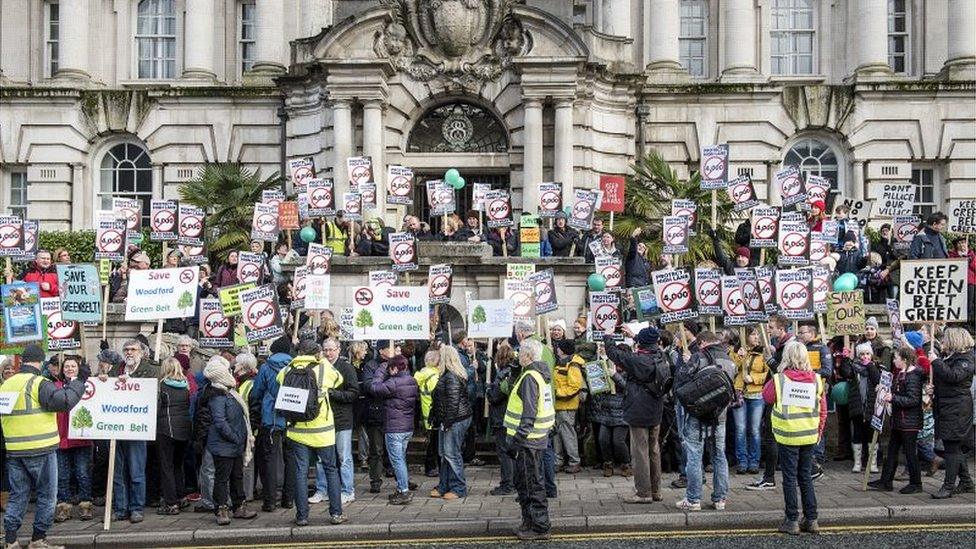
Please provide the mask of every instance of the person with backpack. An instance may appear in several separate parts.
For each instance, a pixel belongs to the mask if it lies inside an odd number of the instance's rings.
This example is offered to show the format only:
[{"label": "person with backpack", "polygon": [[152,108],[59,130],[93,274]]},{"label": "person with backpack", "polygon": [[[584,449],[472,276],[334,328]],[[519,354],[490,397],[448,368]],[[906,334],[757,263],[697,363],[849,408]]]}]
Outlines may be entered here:
[{"label": "person with backpack", "polygon": [[631,460],[634,476],[635,494],[626,499],[627,503],[644,504],[663,500],[660,489],[661,475],[661,460],[659,439],[663,410],[663,398],[671,389],[671,371],[670,362],[659,346],[660,332],[654,327],[643,328],[635,335],[625,325],[622,329],[624,335],[633,339],[636,346],[636,353],[626,353],[613,343],[610,335],[605,335],[604,343],[608,359],[625,372],[628,379],[624,396],[624,419],[629,427]]},{"label": "person with backpack", "polygon": [[[279,385],[276,377],[292,360],[292,348],[288,336],[282,336],[274,341],[269,348],[271,355],[260,368],[252,386],[249,396],[250,405],[260,407],[260,425],[256,439],[256,469],[262,485],[262,512],[273,512],[280,502],[280,508],[289,509],[293,507],[295,484],[294,460],[291,456],[291,446],[284,443],[286,424],[284,416],[274,407]],[[281,494],[278,498],[278,487],[281,483]]]},{"label": "person with backpack", "polygon": [[427,432],[424,468],[426,477],[439,477],[439,458],[438,454],[439,440],[439,431],[433,428],[430,419],[433,392],[438,382],[440,371],[440,352],[432,346],[424,355],[424,367],[415,373],[414,377],[418,385],[421,408],[421,415],[422,425]]},{"label": "person with backpack", "polygon": [[385,442],[389,459],[396,479],[396,491],[388,497],[391,505],[406,505],[412,501],[413,496],[410,490],[409,472],[407,466],[407,448],[414,429],[415,408],[419,393],[417,383],[410,374],[406,358],[402,355],[398,354],[386,361],[376,373],[370,389],[371,394],[384,403],[385,421],[384,426]]},{"label": "person with backpack", "polygon": [[[575,354],[576,345],[573,340],[563,339],[554,345],[557,362],[554,372],[554,378],[556,421],[555,435],[553,441],[557,464],[555,469],[562,470],[571,475],[581,471],[579,450],[575,425],[576,417],[580,404],[580,394],[585,386],[580,363],[571,360]],[[564,453],[567,462],[565,466],[557,463],[563,460]]]},{"label": "person with backpack", "polygon": [[340,387],[343,382],[342,375],[327,361],[319,358],[320,346],[313,340],[303,340],[298,343],[297,355],[276,377],[279,387],[275,392],[276,404],[278,403],[278,394],[285,391],[294,396],[305,395],[305,408],[297,412],[294,408],[277,408],[287,422],[286,436],[292,449],[291,456],[295,463],[295,490],[294,499],[296,511],[295,525],[301,527],[309,525],[309,505],[307,490],[308,469],[313,456],[318,458],[325,470],[329,503],[330,522],[335,525],[348,522],[342,511],[341,490],[336,449],[335,419],[330,402],[330,392]]},{"label": "person with backpack", "polygon": [[[806,347],[800,342],[790,341],[783,348],[779,371],[763,388],[763,400],[772,407],[771,421],[777,444],[782,475],[785,510],[785,520],[779,528],[780,532],[796,536],[802,531],[814,534],[819,533],[816,496],[812,477],[815,448],[824,431],[827,414],[825,382],[818,374],[812,371]],[[804,520],[798,524],[799,512],[797,498],[797,486],[800,490]]]},{"label": "person with backpack", "polygon": [[[352,454],[352,433],[354,425],[354,417],[353,408],[359,398],[359,386],[355,368],[347,358],[340,355],[340,342],[334,337],[329,337],[322,342],[322,354],[342,377],[343,381],[338,388],[329,392],[329,400],[335,417],[336,443],[343,505],[355,501],[354,476],[354,462]],[[317,494],[327,494],[327,482],[324,468],[320,462],[317,471],[316,480]]]},{"label": "person with backpack", "polygon": [[674,385],[675,395],[687,413],[684,422],[682,436],[686,457],[686,467],[687,485],[685,498],[676,502],[676,508],[686,511],[700,511],[702,492],[702,461],[706,442],[710,444],[713,472],[713,489],[711,500],[716,511],[725,510],[728,487],[728,465],[725,453],[725,430],[726,412],[734,397],[732,381],[736,373],[736,367],[717,334],[709,331],[702,331],[696,337],[700,350],[694,355],[685,350],[684,364],[677,372]]}]

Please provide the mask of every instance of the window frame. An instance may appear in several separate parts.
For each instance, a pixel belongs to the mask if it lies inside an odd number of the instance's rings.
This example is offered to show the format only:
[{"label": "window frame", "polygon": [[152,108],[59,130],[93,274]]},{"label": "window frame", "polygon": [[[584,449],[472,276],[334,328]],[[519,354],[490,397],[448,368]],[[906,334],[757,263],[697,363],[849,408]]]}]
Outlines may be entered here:
[{"label": "window frame", "polygon": [[[100,150],[100,154],[94,157],[95,161],[93,168],[93,209],[94,221],[97,222],[98,211],[107,209],[102,204],[102,197],[136,198],[142,200],[142,208],[143,226],[148,226],[151,199],[158,198],[156,191],[156,184],[151,155],[147,147],[141,143],[129,140],[109,142]],[[133,192],[117,191],[119,165],[106,169],[103,165],[110,156],[118,160],[114,152],[119,146],[134,147],[142,153],[130,159],[128,148],[125,149],[126,153],[124,160],[133,163],[135,173],[133,177]],[[113,170],[112,183],[113,191],[103,191],[102,185],[104,176],[103,172],[107,169]],[[147,193],[138,191],[140,173],[144,173],[148,178],[149,188]],[[144,155],[148,162],[148,166],[143,168],[135,167],[134,161],[140,159]]]},{"label": "window frame", "polygon": [[[911,177],[910,182],[915,185],[916,193],[913,205],[913,213],[924,220],[928,214],[935,212],[944,210],[944,203],[942,193],[943,188],[940,184],[940,173],[937,165],[922,163],[913,163],[911,166]],[[931,202],[922,200],[923,187],[920,180],[916,175],[921,176],[922,172],[931,172],[931,178],[932,198]],[[920,208],[931,207],[930,211],[924,213]]]},{"label": "window frame", "polygon": [[[818,2],[814,0],[770,0],[769,9],[770,25],[769,30],[770,48],[769,53],[770,73],[771,77],[804,77],[815,76],[819,74],[818,36],[819,24],[819,17]],[[809,36],[811,45],[810,52],[810,72],[799,72],[796,68],[796,60],[800,57],[808,54],[799,54],[795,47],[785,52],[776,52],[778,34],[785,36],[795,45],[795,38],[801,36]],[[796,14],[800,10],[807,11],[807,7],[797,7],[799,2],[808,3],[811,22],[811,28],[794,28],[793,24]],[[781,29],[776,27],[779,11],[787,11],[786,15],[790,22],[788,28]],[[789,69],[785,72],[777,72],[776,67],[777,58],[783,58]]]},{"label": "window frame", "polygon": [[[888,65],[895,74],[908,75],[912,73],[911,57],[912,47],[912,4],[911,0],[902,0],[904,4],[904,11],[892,13],[892,6],[897,0],[887,0],[887,31],[886,36]],[[897,55],[904,58],[904,71],[899,71],[895,69],[894,62],[896,56],[892,51],[892,38],[904,38],[904,51]],[[899,14],[904,18],[904,31],[898,32],[892,30],[893,19]]]},{"label": "window frame", "polygon": [[244,67],[247,62],[244,56],[244,44],[251,44],[256,47],[256,38],[252,33],[252,38],[248,39],[244,39],[244,18],[245,6],[249,5],[253,11],[253,18],[250,24],[253,33],[257,32],[256,9],[256,0],[243,0],[237,3],[237,13],[235,19],[237,54],[237,68],[239,76],[243,77],[253,66],[256,58],[250,60],[251,67]]},{"label": "window frame", "polygon": [[[18,215],[23,219],[27,219],[28,201],[27,196],[30,183],[28,179],[28,173],[26,168],[14,167],[8,173],[5,197],[6,199],[5,210],[12,215]],[[22,204],[14,204],[14,189],[15,191],[14,181],[15,177],[22,181],[22,189],[18,193],[23,201]]]},{"label": "window frame", "polygon": [[[137,81],[171,81],[180,77],[181,72],[182,48],[182,29],[181,6],[179,0],[139,0],[135,5],[132,16],[133,42],[133,75]],[[159,41],[173,39],[173,76],[162,76],[158,74],[151,74],[144,77],[140,72],[140,44],[142,40],[155,40]],[[171,2],[173,23],[173,34],[139,34],[140,7],[147,2],[154,3]],[[166,58],[149,57],[151,66],[159,59],[170,59]],[[153,17],[167,18],[171,15],[160,15],[152,12]],[[153,42],[155,51],[157,42]]]},{"label": "window frame", "polygon": [[[60,6],[58,1],[54,0],[44,2],[44,73],[47,78],[51,78],[55,77],[59,69],[60,55]],[[57,25],[57,37],[52,39],[52,24]],[[56,23],[52,17],[52,13],[56,8],[58,17]],[[58,52],[52,55],[52,49]]]},{"label": "window frame", "polygon": [[[787,159],[792,151],[801,145],[813,142],[822,144],[828,152],[834,156],[835,163],[834,165],[836,176],[833,180],[833,186],[830,193],[839,196],[852,196],[849,189],[850,181],[848,170],[848,158],[834,137],[817,134],[805,134],[794,137],[784,147],[779,169],[783,169],[796,164],[802,175],[813,170],[803,170],[803,159],[814,157],[804,156],[799,164],[787,163]],[[822,175],[823,171],[818,171],[817,175]],[[770,189],[771,196],[774,189]],[[824,165],[820,164],[821,170]],[[769,184],[772,185],[772,179]]]},{"label": "window frame", "polygon": [[[679,62],[692,78],[697,78],[704,79],[709,77],[709,43],[708,39],[709,31],[709,4],[708,0],[680,0],[679,9]],[[683,11],[684,5],[697,5],[701,10],[701,23],[702,35],[682,35],[684,26],[682,22],[685,18]],[[692,43],[700,41],[702,49],[701,60],[702,70],[701,74],[693,74],[688,63],[683,62],[682,47],[682,43]],[[689,60],[699,58],[688,55]]]}]

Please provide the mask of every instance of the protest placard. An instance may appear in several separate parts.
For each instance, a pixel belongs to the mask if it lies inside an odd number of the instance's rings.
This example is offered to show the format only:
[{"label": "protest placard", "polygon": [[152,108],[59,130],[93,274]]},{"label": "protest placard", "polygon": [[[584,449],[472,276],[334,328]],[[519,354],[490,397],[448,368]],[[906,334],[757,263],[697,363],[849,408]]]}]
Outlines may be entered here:
[{"label": "protest placard", "polygon": [[777,235],[779,222],[780,212],[779,208],[773,207],[755,207],[751,213],[751,231],[750,248],[773,248],[777,247]]},{"label": "protest placard", "polygon": [[485,207],[485,197],[491,190],[491,185],[487,183],[472,183],[472,209],[479,211],[484,211]]},{"label": "protest placard", "polygon": [[812,271],[808,269],[782,270],[776,270],[775,284],[776,301],[782,315],[789,320],[808,320],[814,318]]},{"label": "protest placard", "polygon": [[295,311],[306,308],[307,277],[310,270],[308,266],[302,266],[295,269],[292,279],[292,297],[289,306],[290,310]]},{"label": "protest placard", "polygon": [[764,310],[767,315],[778,313],[779,310],[776,301],[774,288],[775,286],[775,269],[771,267],[756,267],[752,269],[758,285],[761,300],[762,299]]},{"label": "protest placard", "polygon": [[310,274],[317,275],[329,273],[333,251],[331,247],[319,244],[313,242],[308,244],[308,251],[306,257],[306,266],[310,268]]},{"label": "protest placard", "polygon": [[918,232],[921,222],[919,217],[914,215],[907,216],[894,216],[892,224],[892,229],[894,237],[894,247],[899,250],[906,250],[910,248],[911,243]]},{"label": "protest placard", "polygon": [[427,180],[426,185],[429,209],[432,215],[444,215],[456,212],[455,190],[448,184],[444,180]]},{"label": "protest placard", "polygon": [[512,217],[512,211],[509,193],[503,190],[494,190],[485,193],[483,201],[487,219],[487,225],[489,228],[510,227],[514,225]]},{"label": "protest placard", "polygon": [[413,173],[411,169],[403,166],[395,165],[387,165],[387,203],[399,205],[412,205],[413,183]]},{"label": "protest placard", "polygon": [[912,183],[886,183],[881,186],[879,199],[874,204],[874,208],[871,214],[872,218],[891,218],[895,216],[903,216],[912,215],[914,206],[916,199],[916,185]]},{"label": "protest placard", "polygon": [[437,265],[430,265],[428,273],[428,285],[430,301],[431,304],[442,304],[449,303],[451,299],[452,281],[453,270],[451,265],[445,264],[439,264]]},{"label": "protest placard", "polygon": [[886,299],[885,304],[885,309],[891,330],[893,338],[900,338],[904,332],[900,317],[900,309],[898,300],[894,299]]},{"label": "protest placard", "polygon": [[200,299],[198,320],[199,336],[199,343],[202,348],[234,348],[234,320],[223,313],[220,300],[212,298]]},{"label": "protest placard", "polygon": [[392,263],[391,270],[398,272],[402,272],[418,269],[417,246],[416,241],[413,235],[409,232],[389,233],[389,256]]},{"label": "protest placard", "polygon": [[558,309],[558,304],[555,285],[554,273],[552,269],[547,269],[528,276],[527,280],[532,286],[535,297],[535,306],[537,314],[544,314],[552,312]]},{"label": "protest placard", "polygon": [[728,144],[720,144],[718,145],[711,145],[702,147],[701,151],[699,172],[701,176],[700,185],[700,189],[707,190],[725,189],[728,181],[728,166],[729,148]]},{"label": "protest placard", "polygon": [[571,227],[581,230],[590,230],[597,207],[598,195],[592,191],[581,189],[574,189],[574,201],[567,224]]},{"label": "protest placard", "polygon": [[[116,217],[110,212],[99,212],[96,226],[95,249],[94,259],[106,259],[112,261],[122,261],[124,257],[125,243],[125,221]],[[12,239],[12,229],[6,229],[11,225],[7,225],[3,217],[0,217],[0,247],[4,246],[4,231],[9,231]],[[6,253],[6,248],[0,248],[0,255]],[[19,247],[20,232],[18,228],[17,238]]]},{"label": "protest placard", "polygon": [[653,285],[629,288],[632,297],[638,320],[652,320],[658,318],[661,313],[660,307],[658,305],[656,296]]},{"label": "protest placard", "polygon": [[599,187],[602,194],[602,199],[599,207],[600,211],[620,213],[624,211],[625,189],[625,177],[617,175],[601,175],[599,179]]},{"label": "protest placard", "polygon": [[99,273],[95,265],[87,264],[57,264],[56,269],[61,302],[61,312],[64,319],[86,322],[101,320],[102,308]]},{"label": "protest placard", "polygon": [[351,341],[355,340],[355,332],[353,308],[351,307],[342,307],[339,311],[339,315],[337,320],[340,332],[340,341]]},{"label": "protest placard", "polygon": [[296,201],[283,201],[278,204],[278,226],[279,230],[297,230],[301,228],[300,219],[299,206]]},{"label": "protest placard", "polygon": [[[849,217],[857,221],[858,225],[863,228],[869,219],[869,215],[872,209],[872,201],[864,199],[844,199],[842,203],[845,206],[850,209]],[[847,227],[850,231],[850,226]]]},{"label": "protest placard", "polygon": [[289,171],[294,188],[298,192],[305,192],[307,181],[315,177],[315,171],[313,159],[307,156],[303,158],[291,159],[288,162]]},{"label": "protest placard", "polygon": [[809,265],[808,253],[810,234],[808,225],[802,222],[798,223],[794,222],[782,222],[779,227],[778,250],[779,251],[778,260],[779,265],[796,266]]},{"label": "protest placard", "polygon": [[19,251],[20,253],[12,258],[13,261],[23,263],[30,263],[35,261],[38,249],[39,231],[39,223],[35,220],[23,219],[22,230],[23,234],[22,245]]},{"label": "protest placard", "polygon": [[262,192],[261,203],[278,207],[285,199],[285,193],[279,189],[264,189]]},{"label": "protest placard", "polygon": [[238,255],[239,258],[236,272],[239,283],[260,282],[264,273],[264,255],[241,251]]},{"label": "protest placard", "polygon": [[[810,173],[806,173],[805,190],[807,199],[807,203],[812,205],[815,201],[823,201],[825,210],[826,210],[831,187],[831,183],[829,179]],[[823,213],[828,213],[825,211]]]},{"label": "protest placard", "polygon": [[734,273],[738,280],[740,290],[740,294],[745,306],[746,316],[749,323],[767,322],[768,316],[762,298],[762,292],[759,286],[759,282],[754,270],[747,268],[737,268]]},{"label": "protest placard", "polygon": [[426,339],[430,338],[429,307],[429,292],[426,286],[411,287],[398,286],[386,288],[354,287],[353,292],[353,320],[355,340],[404,339]]},{"label": "protest placard", "polygon": [[814,264],[818,263],[828,256],[830,252],[830,246],[833,242],[825,239],[822,232],[810,232],[809,239],[809,249],[808,254],[809,262]]},{"label": "protest placard", "polygon": [[694,236],[696,233],[694,229],[697,221],[697,205],[693,200],[677,199],[673,199],[671,206],[671,216],[676,216],[685,217],[688,219],[689,231],[689,236]]},{"label": "protest placard", "polygon": [[125,321],[137,321],[192,317],[196,308],[198,284],[198,266],[174,268],[143,270],[129,270],[128,294],[125,303]]},{"label": "protest placard", "polygon": [[56,298],[41,298],[41,314],[47,324],[47,350],[52,351],[61,351],[81,348],[80,323],[70,320],[65,320],[62,315],[60,299]]},{"label": "protest placard", "polygon": [[891,371],[882,370],[879,384],[876,389],[876,398],[874,404],[871,422],[872,429],[879,432],[883,430],[884,418],[888,410],[888,404],[885,399],[891,392],[892,381],[893,377]]},{"label": "protest placard", "polygon": [[362,195],[358,192],[348,192],[342,194],[341,203],[345,218],[355,221],[360,221],[363,219],[362,214]]},{"label": "protest placard", "polygon": [[398,276],[396,272],[388,270],[382,270],[378,271],[369,271],[368,276],[368,286],[372,287],[395,286],[398,280]]},{"label": "protest placard", "polygon": [[605,279],[605,285],[607,289],[613,289],[621,287],[623,283],[622,266],[622,258],[606,255],[598,257],[594,257],[595,268],[595,272],[601,274]]},{"label": "protest placard", "polygon": [[832,244],[837,243],[838,241],[838,234],[840,223],[836,220],[825,219],[822,223],[822,239]]},{"label": "protest placard", "polygon": [[509,280],[505,279],[503,287],[503,297],[513,303],[513,314],[516,321],[520,321],[533,322],[536,314],[535,309],[535,299],[533,293],[533,284],[526,280]]},{"label": "protest placard", "polygon": [[361,206],[363,210],[375,210],[377,207],[377,187],[375,183],[371,182],[360,183],[357,189],[361,197]]},{"label": "protest placard", "polygon": [[664,245],[662,251],[665,254],[679,254],[688,253],[688,246],[690,238],[690,231],[689,218],[682,216],[663,216],[663,235]]},{"label": "protest placard", "polygon": [[467,306],[467,328],[468,336],[474,338],[507,338],[512,335],[514,323],[513,304],[510,300],[501,299],[499,300],[469,300]]},{"label": "protest placard", "polygon": [[797,205],[806,202],[806,196],[802,179],[797,166],[789,166],[784,169],[774,174],[774,187],[779,192],[782,202],[783,211],[795,209]]},{"label": "protest placard", "polygon": [[269,284],[243,291],[238,296],[241,307],[241,316],[248,344],[254,344],[265,340],[274,339],[284,335],[283,322],[277,299],[277,293],[273,285]]},{"label": "protest placard", "polygon": [[205,213],[203,209],[189,204],[179,203],[178,207],[179,217],[178,237],[177,240],[178,244],[188,246],[204,246]]},{"label": "protest placard", "polygon": [[948,230],[953,233],[968,234],[976,234],[976,199],[950,199],[948,213],[949,221],[949,226]]},{"label": "protest placard", "polygon": [[254,240],[276,242],[278,235],[278,209],[276,205],[260,203],[255,203],[252,219],[251,239]]},{"label": "protest placard", "polygon": [[255,283],[248,283],[222,287],[218,291],[218,295],[223,313],[228,317],[234,317],[241,314],[240,293],[257,287]]},{"label": "protest placard", "polygon": [[332,179],[315,178],[307,180],[308,217],[321,217],[334,216],[336,212],[334,187]]},{"label": "protest placard", "polygon": [[68,426],[68,437],[73,439],[112,440],[156,440],[158,380],[154,378],[129,378],[124,381],[118,378],[109,378],[102,382],[97,376],[92,376],[86,382],[86,388],[81,400],[69,413]]},{"label": "protest placard", "polygon": [[738,212],[745,211],[755,207],[760,204],[757,197],[752,180],[748,175],[742,175],[728,182],[726,189],[727,194],[733,203],[733,211]]},{"label": "protest placard", "polygon": [[18,281],[0,286],[0,294],[2,298],[5,335],[5,342],[9,344],[39,341],[43,339],[42,316],[40,302],[40,289],[38,284]]},{"label": "protest placard", "polygon": [[688,271],[681,269],[664,269],[652,272],[652,283],[654,287],[656,300],[662,312],[660,318],[662,323],[669,324],[699,317],[698,313],[694,308],[694,304],[691,275]]},{"label": "protest placard", "polygon": [[605,334],[613,334],[621,322],[621,317],[619,309],[619,297],[618,293],[599,291],[591,291],[589,295],[589,302],[591,321],[591,336],[594,341],[602,340]]},{"label": "protest placard", "polygon": [[304,308],[307,310],[326,310],[330,308],[331,292],[331,280],[329,274],[312,274],[308,273],[305,278],[305,289]]},{"label": "protest placard", "polygon": [[812,270],[814,309],[815,313],[825,313],[827,310],[827,295],[830,291],[830,277],[831,273],[830,269],[823,265],[813,265]]},{"label": "protest placard", "polygon": [[903,322],[932,322],[939,321],[951,323],[967,321],[967,258],[951,259],[905,260],[900,261],[900,290],[899,295],[900,317]]},{"label": "protest placard", "polygon": [[722,305],[724,315],[723,324],[730,327],[735,326],[743,326],[748,324],[747,310],[742,296],[740,284],[737,276],[721,276]]},{"label": "protest placard", "polygon": [[843,292],[829,292],[827,298],[827,309],[825,317],[828,332],[833,336],[859,336],[865,333],[865,311],[863,299],[863,289]]},{"label": "protest placard", "polygon": [[141,241],[142,215],[142,201],[138,199],[113,197],[112,200],[112,210],[116,217],[124,219],[126,223],[127,237],[127,241],[137,243]]},{"label": "protest placard", "polygon": [[722,316],[721,289],[721,272],[717,269],[695,268],[695,288],[698,311],[700,315]]},{"label": "protest placard", "polygon": [[349,157],[346,161],[348,177],[350,188],[357,188],[362,183],[373,182],[372,164],[370,156],[362,156],[358,157]]},{"label": "protest placard", "polygon": [[155,241],[177,241],[177,227],[178,203],[173,200],[151,200],[150,207],[150,240]]},{"label": "protest placard", "polygon": [[[19,216],[3,215],[0,218],[0,257],[15,257],[21,254],[23,235],[23,221]],[[124,230],[124,220],[122,223]]]},{"label": "protest placard", "polygon": [[562,183],[556,182],[541,182],[538,187],[540,204],[538,211],[539,217],[546,218],[552,218],[556,216],[558,212],[562,211]]},{"label": "protest placard", "polygon": [[520,220],[519,241],[520,256],[526,258],[537,258],[541,256],[541,249],[540,245],[541,237],[541,230],[537,227],[525,227],[526,217],[536,217],[524,214]]}]

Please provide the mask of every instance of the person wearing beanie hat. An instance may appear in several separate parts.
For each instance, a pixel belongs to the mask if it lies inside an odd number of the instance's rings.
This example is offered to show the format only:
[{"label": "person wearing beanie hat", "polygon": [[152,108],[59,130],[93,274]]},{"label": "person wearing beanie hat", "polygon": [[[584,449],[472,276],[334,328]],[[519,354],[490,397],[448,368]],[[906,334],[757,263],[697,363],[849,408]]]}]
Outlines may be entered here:
[{"label": "person wearing beanie hat", "polygon": [[554,406],[556,412],[553,444],[556,471],[563,470],[568,474],[578,473],[581,469],[577,435],[575,425],[576,417],[580,404],[580,394],[585,386],[581,365],[571,360],[576,352],[575,340],[561,339],[555,345],[557,362],[553,374],[553,384],[555,396]]},{"label": "person wearing beanie hat", "polygon": [[865,322],[865,328],[871,328],[875,330],[879,330],[879,324],[877,318],[872,316],[867,318]]},{"label": "person wearing beanie hat", "polygon": [[641,329],[633,338],[638,347],[643,348],[649,348],[655,345],[657,345],[660,340],[660,332],[657,328],[649,326],[649,327]]},{"label": "person wearing beanie hat", "polygon": [[396,479],[397,489],[389,498],[390,504],[403,505],[410,503],[414,497],[410,491],[409,472],[407,466],[407,447],[413,432],[415,408],[419,395],[419,389],[416,381],[410,374],[405,356],[398,354],[387,358],[383,366],[376,371],[369,390],[372,395],[383,403],[385,420],[384,427],[384,440],[389,458]]},{"label": "person wearing beanie hat", "polygon": [[[262,512],[272,512],[278,505],[289,510],[293,505],[295,494],[295,480],[294,459],[281,459],[289,454],[283,449],[286,426],[285,417],[275,409],[275,402],[280,386],[276,376],[292,361],[292,343],[286,335],[274,340],[270,347],[271,356],[260,366],[248,396],[249,405],[260,408],[260,423],[255,445],[255,468],[262,485]],[[277,488],[280,484],[282,487],[279,499]]]},{"label": "person wearing beanie hat", "polygon": [[715,262],[722,270],[726,275],[731,276],[735,274],[735,269],[749,267],[752,258],[752,254],[750,248],[743,246],[736,247],[734,261],[730,261],[722,241],[715,230],[711,227],[707,227],[706,232],[712,240],[712,249]]},{"label": "person wearing beanie hat", "polygon": [[925,338],[923,334],[919,331],[913,331],[904,333],[904,337],[907,342],[914,350],[918,350],[923,348],[925,342]]},{"label": "person wearing beanie hat", "polygon": [[82,398],[89,373],[87,366],[82,365],[76,378],[66,382],[60,387],[43,377],[41,370],[46,355],[39,346],[30,343],[21,354],[21,370],[0,384],[0,393],[18,394],[9,414],[0,415],[0,422],[5,436],[6,466],[4,473],[10,485],[9,497],[3,518],[5,547],[18,547],[18,532],[28,509],[31,492],[36,493],[36,501],[31,546],[52,547],[45,542],[47,532],[52,526],[56,509],[58,486],[57,472],[58,468],[56,451],[60,443],[57,419],[57,413],[70,411]]},{"label": "person wearing beanie hat", "polygon": [[568,257],[581,251],[579,241],[580,235],[577,230],[567,225],[568,216],[564,212],[560,211],[556,216],[553,228],[548,231],[548,239],[553,251],[553,256],[560,257]]},{"label": "person wearing beanie hat", "polygon": [[557,319],[549,322],[549,336],[550,344],[557,345],[559,341],[566,339],[566,322],[562,319]]},{"label": "person wearing beanie hat", "polygon": [[826,206],[824,201],[819,199],[811,202],[810,205],[810,210],[806,221],[811,231],[816,232],[822,232],[823,228],[823,222],[826,216],[825,215]]}]

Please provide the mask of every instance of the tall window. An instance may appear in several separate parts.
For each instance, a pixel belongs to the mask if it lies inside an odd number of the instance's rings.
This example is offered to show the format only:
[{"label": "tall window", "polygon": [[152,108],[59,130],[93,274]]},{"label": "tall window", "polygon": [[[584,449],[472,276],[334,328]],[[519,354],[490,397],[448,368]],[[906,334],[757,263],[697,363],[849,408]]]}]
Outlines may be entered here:
[{"label": "tall window", "polygon": [[891,68],[895,73],[906,74],[909,69],[909,60],[908,56],[909,46],[909,22],[907,0],[888,0],[888,61]]},{"label": "tall window", "polygon": [[680,64],[694,77],[705,77],[707,72],[706,53],[707,31],[707,12],[708,8],[706,0],[682,0],[680,7]]},{"label": "tall window", "polygon": [[126,198],[134,198],[142,200],[143,224],[147,223],[150,212],[152,193],[152,170],[148,153],[139,145],[128,143],[114,145],[103,157],[100,167],[100,183],[98,193],[98,205],[101,210],[111,210],[113,197]]},{"label": "tall window", "polygon": [[773,0],[771,10],[771,57],[772,73],[778,75],[806,75],[814,73],[815,25],[814,0]]},{"label": "tall window", "polygon": [[783,166],[796,165],[805,179],[807,173],[827,178],[831,181],[831,193],[841,193],[843,188],[840,181],[841,173],[837,156],[833,149],[824,141],[812,138],[803,138],[794,143],[785,156]]},{"label": "tall window", "polygon": [[407,152],[471,152],[502,153],[508,151],[508,135],[504,125],[489,111],[473,104],[461,102],[440,105],[429,110],[413,128],[408,138]]},{"label": "tall window", "polygon": [[174,7],[174,0],[141,0],[138,10],[136,40],[138,51],[138,77],[149,79],[171,79],[176,77],[176,15]]},{"label": "tall window", "polygon": [[15,171],[10,174],[10,191],[9,195],[8,208],[10,214],[19,216],[26,219],[27,209],[27,192],[28,186],[27,173],[24,171]]},{"label": "tall window", "polygon": [[239,40],[240,46],[240,50],[241,72],[244,73],[250,70],[253,66],[255,55],[255,3],[251,1],[241,3],[240,18],[240,36]]},{"label": "tall window", "polygon": [[913,209],[914,213],[924,218],[928,215],[938,210],[937,206],[938,200],[936,194],[935,176],[934,169],[930,168],[913,168],[911,181],[916,187],[916,195]]},{"label": "tall window", "polygon": [[58,70],[59,54],[59,4],[53,2],[46,5],[47,10],[46,19],[46,46],[45,50],[46,62],[46,66],[49,78],[55,76]]}]

